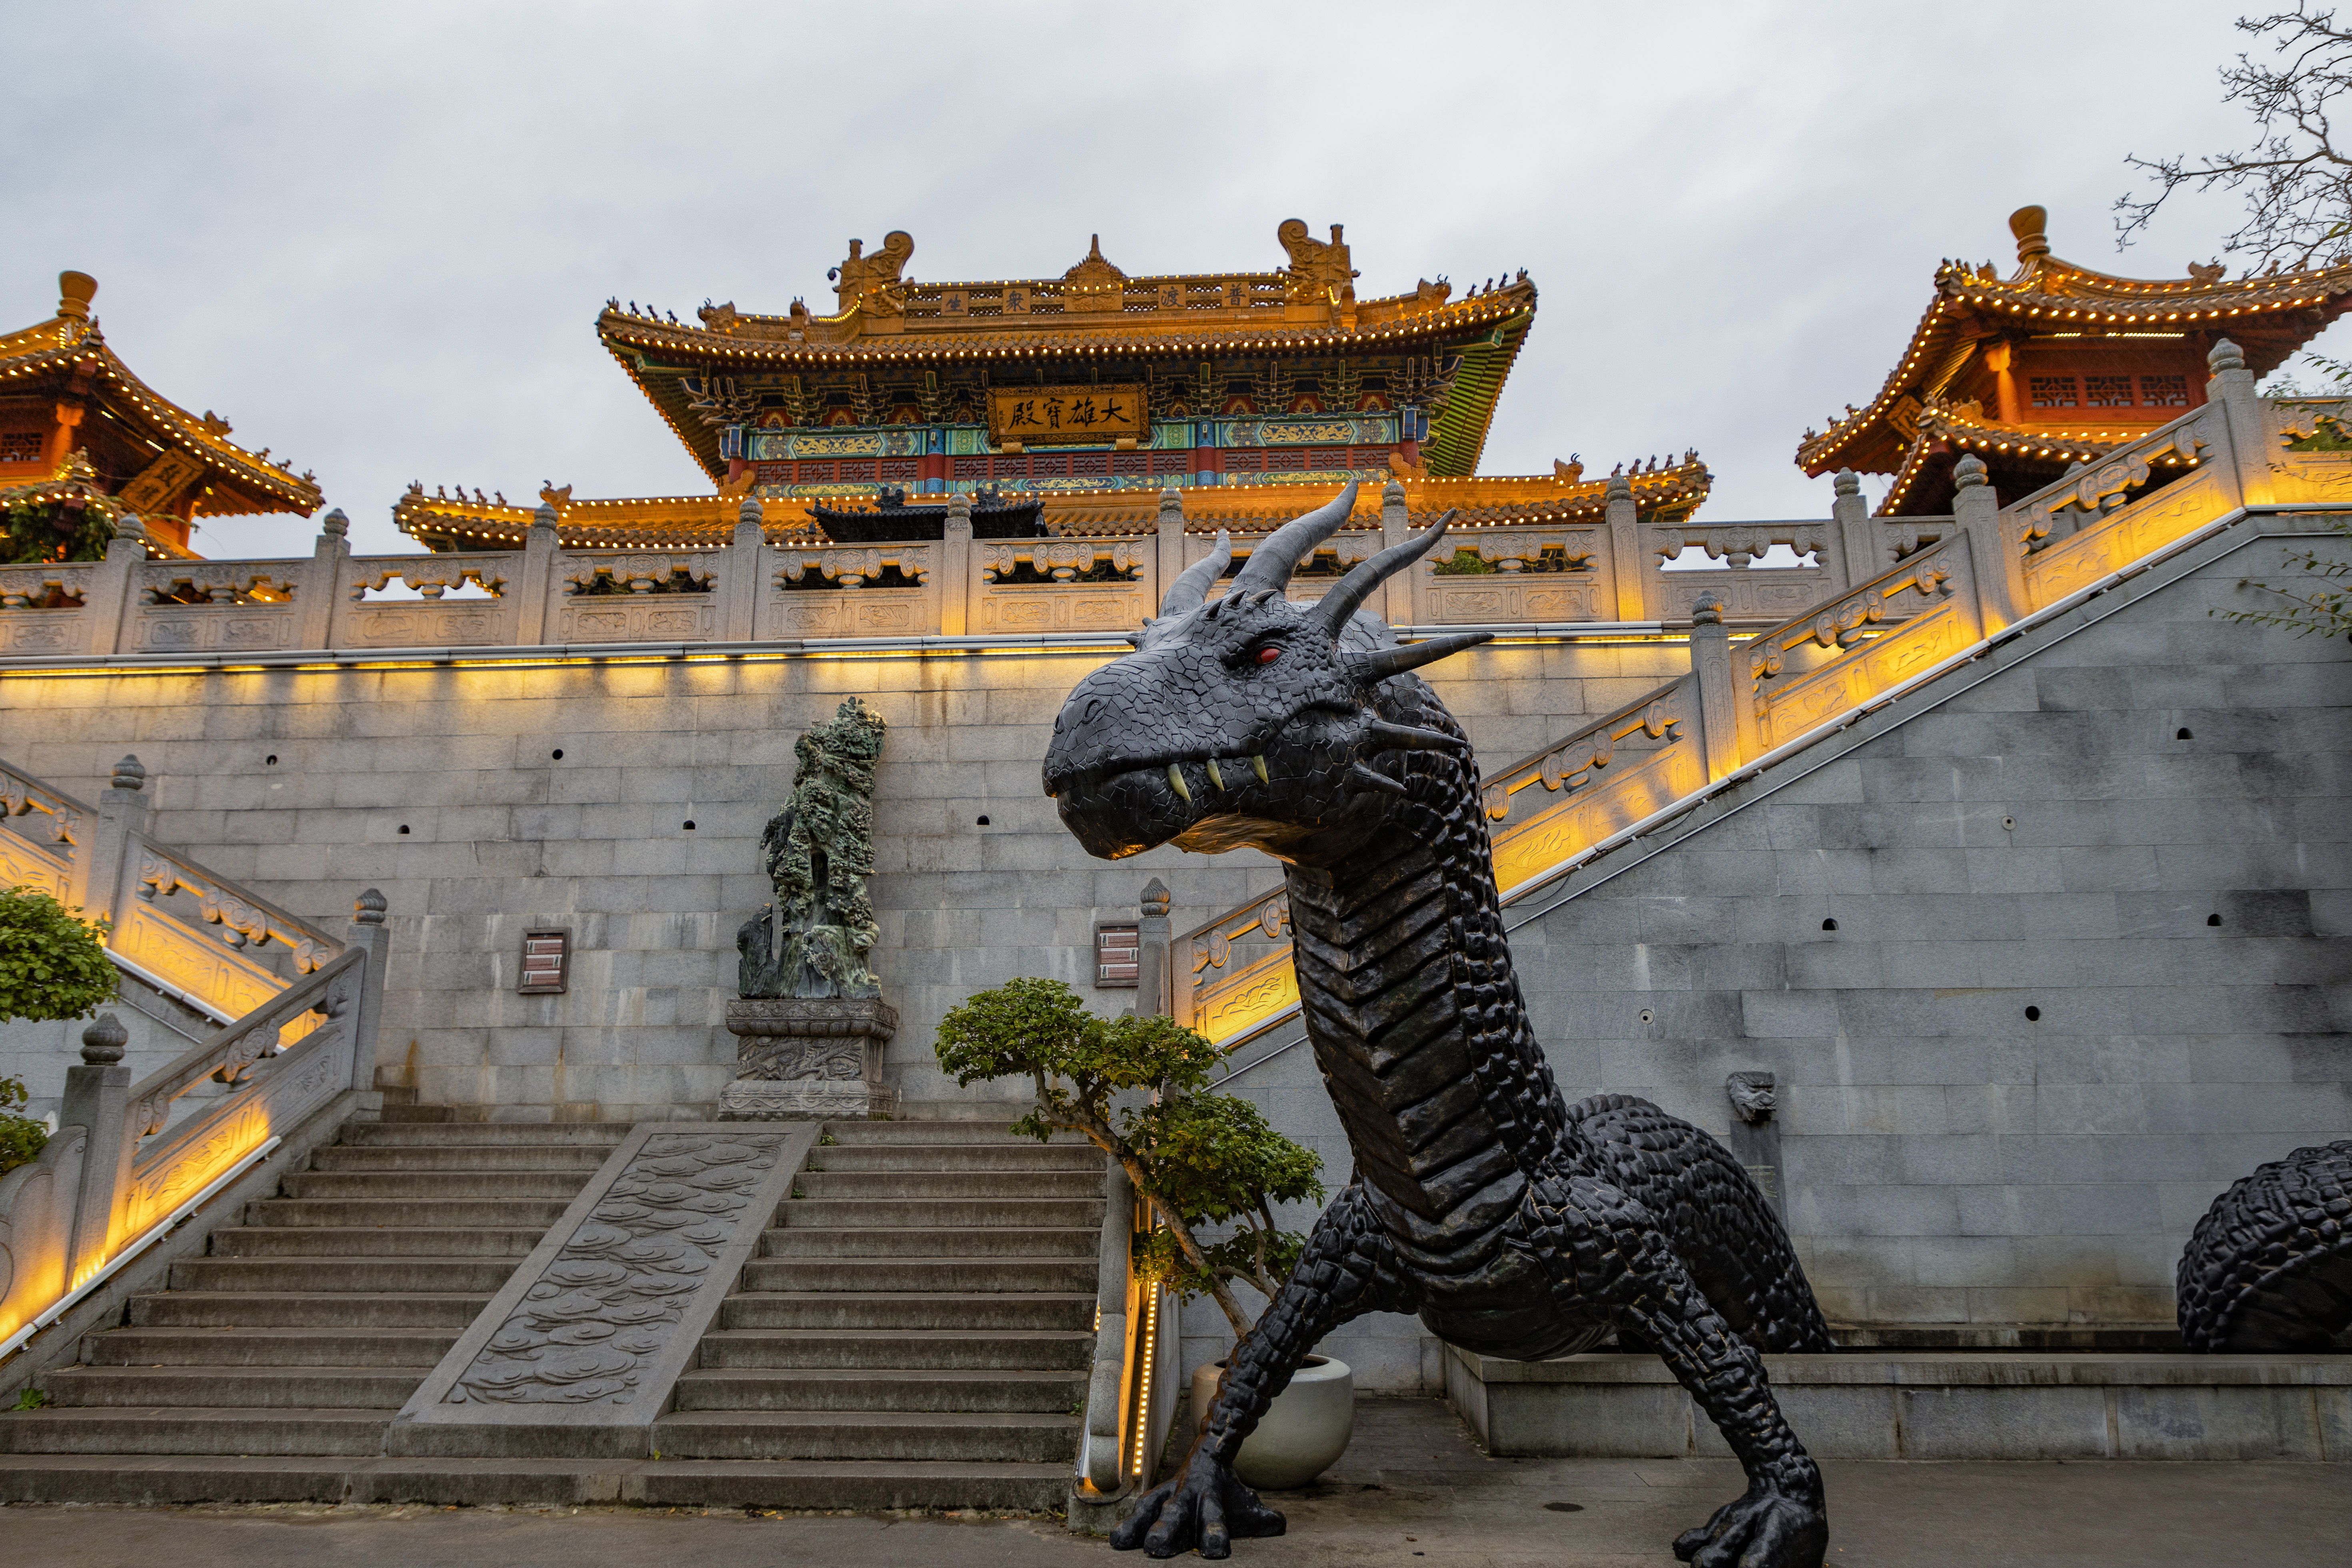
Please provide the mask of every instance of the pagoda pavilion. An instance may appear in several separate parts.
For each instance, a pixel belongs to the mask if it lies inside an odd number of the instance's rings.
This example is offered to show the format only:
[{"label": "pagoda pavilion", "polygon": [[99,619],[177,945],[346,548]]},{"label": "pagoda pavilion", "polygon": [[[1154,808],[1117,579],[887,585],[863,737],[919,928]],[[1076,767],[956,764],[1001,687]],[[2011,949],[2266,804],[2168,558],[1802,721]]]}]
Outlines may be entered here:
[{"label": "pagoda pavilion", "polygon": [[209,411],[196,416],[168,401],[134,375],[109,345],[89,308],[98,282],[87,274],[69,270],[59,275],[60,300],[54,318],[0,336],[0,507],[55,507],[61,548],[68,550],[93,509],[108,524],[126,511],[141,517],[152,553],[189,557],[191,527],[200,517],[268,512],[311,513],[322,500],[311,473],[295,474],[271,458],[268,447],[250,452],[229,439],[232,426]]},{"label": "pagoda pavilion", "polygon": [[[896,230],[871,254],[856,239],[834,271],[834,310],[761,315],[707,303],[694,320],[611,300],[596,322],[600,340],[713,482],[710,496],[575,502],[567,487],[543,489],[567,546],[718,543],[729,536],[740,497],[758,496],[771,533],[837,539],[935,535],[950,491],[979,495],[974,531],[1102,532],[1148,526],[1161,489],[1180,489],[1194,527],[1245,529],[1297,511],[1300,486],[1323,493],[1348,480],[1404,483],[1415,514],[1457,507],[1470,524],[1601,516],[1609,480],[1571,459],[1531,479],[1475,477],[1497,399],[1535,316],[1538,291],[1524,272],[1455,294],[1444,279],[1396,296],[1360,300],[1341,226],[1322,240],[1294,218],[1276,231],[1287,264],[1273,271],[1130,277],[1094,245],[1060,277],[973,283],[919,283],[907,275],[915,241]],[[530,510],[416,486],[394,507],[398,526],[434,550],[496,548],[520,541]],[[1694,452],[1628,474],[1642,515],[1664,522],[1684,520],[1704,500],[1711,479]]]},{"label": "pagoda pavilion", "polygon": [[2000,500],[2014,501],[2202,404],[2209,351],[2223,336],[2238,345],[2257,376],[2276,368],[2352,305],[2352,264],[2225,280],[2222,267],[2191,264],[2184,279],[2125,279],[2061,259],[2050,253],[2044,208],[2028,205],[2011,216],[2019,267],[2004,279],[1992,264],[1943,263],[1934,277],[1936,292],[1898,363],[1873,403],[1802,437],[1795,460],[1809,476],[1843,468],[1894,476],[1881,515],[1936,515],[1951,510],[1953,458],[1970,452],[1984,461]]}]

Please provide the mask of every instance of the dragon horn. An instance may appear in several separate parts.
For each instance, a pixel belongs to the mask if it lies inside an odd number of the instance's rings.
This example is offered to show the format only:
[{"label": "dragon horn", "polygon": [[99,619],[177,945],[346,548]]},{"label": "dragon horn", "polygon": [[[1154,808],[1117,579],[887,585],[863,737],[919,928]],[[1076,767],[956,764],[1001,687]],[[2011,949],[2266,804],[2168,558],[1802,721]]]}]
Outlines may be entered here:
[{"label": "dragon horn", "polygon": [[1320,543],[1346,522],[1355,505],[1359,486],[1352,480],[1329,502],[1286,523],[1255,548],[1235,580],[1232,593],[1253,588],[1284,589],[1297,566]]},{"label": "dragon horn", "polygon": [[1343,656],[1343,666],[1358,685],[1369,687],[1397,674],[1408,671],[1490,640],[1494,634],[1487,632],[1451,634],[1408,645]]},{"label": "dragon horn", "polygon": [[1172,616],[1198,606],[1204,601],[1208,588],[1226,568],[1233,555],[1229,533],[1220,529],[1210,554],[1181,572],[1171,584],[1160,607],[1160,616]]},{"label": "dragon horn", "polygon": [[1450,510],[1417,539],[1409,539],[1381,552],[1359,564],[1316,605],[1316,614],[1335,638],[1377,585],[1430,551],[1439,541],[1458,512]]}]

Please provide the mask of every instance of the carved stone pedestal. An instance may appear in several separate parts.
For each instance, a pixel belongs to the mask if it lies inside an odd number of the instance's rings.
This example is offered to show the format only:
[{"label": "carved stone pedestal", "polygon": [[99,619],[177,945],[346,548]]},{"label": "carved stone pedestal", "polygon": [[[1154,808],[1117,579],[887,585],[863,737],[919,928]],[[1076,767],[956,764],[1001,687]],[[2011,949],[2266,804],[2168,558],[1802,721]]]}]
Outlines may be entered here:
[{"label": "carved stone pedestal", "polygon": [[841,1119],[889,1116],[895,1108],[895,1091],[882,1080],[882,1055],[899,1021],[895,1010],[877,998],[793,998],[735,999],[728,1004],[726,1026],[739,1039],[739,1077],[720,1091],[718,1111],[721,1120]]}]

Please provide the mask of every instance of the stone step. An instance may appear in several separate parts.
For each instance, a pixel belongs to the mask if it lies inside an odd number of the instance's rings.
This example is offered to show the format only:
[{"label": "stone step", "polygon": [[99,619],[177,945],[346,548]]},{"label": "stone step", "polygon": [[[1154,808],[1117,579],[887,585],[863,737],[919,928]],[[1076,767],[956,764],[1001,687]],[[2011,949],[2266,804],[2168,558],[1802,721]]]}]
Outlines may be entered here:
[{"label": "stone step", "polygon": [[800,1368],[991,1371],[1042,1371],[1083,1368],[1091,1359],[1096,1336],[1088,1331],[1037,1330],[958,1331],[952,1330],[840,1330],[783,1331],[717,1330],[705,1334],[699,1346],[698,1365],[709,1371]]},{"label": "stone step", "polygon": [[1099,1166],[1084,1171],[803,1171],[795,1184],[810,1199],[920,1199],[929,1201],[956,1198],[1101,1199],[1105,1177]]},{"label": "stone step", "polygon": [[230,1407],[154,1408],[59,1407],[0,1415],[0,1454],[270,1455],[373,1456],[381,1454],[384,1432],[396,1409],[280,1409],[257,1416],[252,1408]]},{"label": "stone step", "polygon": [[[293,1293],[350,1297],[379,1292],[427,1293],[445,1291],[478,1293],[486,1300],[505,1284],[520,1259],[509,1257],[463,1258],[427,1255],[409,1257],[213,1257],[181,1259],[172,1266],[168,1286],[173,1292]],[[272,1238],[298,1233],[269,1231]]]},{"label": "stone step", "polygon": [[1008,1292],[981,1295],[911,1291],[854,1292],[843,1290],[781,1293],[744,1292],[729,1297],[722,1306],[720,1328],[743,1331],[846,1330],[927,1330],[930,1329],[1089,1331],[1097,1300],[1093,1294]]},{"label": "stone step", "polygon": [[1093,1261],[1099,1248],[1099,1227],[1014,1227],[971,1226],[950,1229],[822,1226],[803,1222],[789,1227],[763,1232],[761,1254],[767,1257],[928,1258],[932,1258],[1067,1257]]},{"label": "stone step", "polygon": [[627,1137],[631,1124],[615,1122],[454,1122],[429,1124],[352,1121],[345,1124],[339,1138],[342,1145],[357,1147],[548,1146],[593,1146],[609,1150]]},{"label": "stone step", "polygon": [[0,1503],[88,1503],[150,1506],[195,1502],[431,1503],[446,1506],[558,1506],[617,1502],[647,1507],[883,1511],[895,1510],[1050,1511],[1066,1504],[1071,1467],[1064,1463],[814,1461],[782,1467],[769,1461],[353,1458],[274,1457],[25,1454],[0,1462]]},{"label": "stone step", "polygon": [[1071,1464],[1076,1456],[1081,1420],[1071,1415],[1039,1412],[915,1412],[681,1411],[665,1416],[655,1426],[656,1447],[667,1459],[872,1460],[902,1462],[987,1461]]},{"label": "stone step", "polygon": [[172,1290],[133,1297],[130,1304],[130,1324],[139,1327],[305,1327],[454,1329],[461,1331],[488,1305],[497,1287],[476,1292],[398,1290],[263,1291],[211,1290],[177,1286]]},{"label": "stone step", "polygon": [[216,1366],[71,1366],[49,1373],[44,1384],[55,1405],[90,1406],[398,1409],[423,1380],[426,1369],[354,1367],[261,1367],[243,1369],[235,1376],[224,1376]]},{"label": "stone step", "polygon": [[343,1171],[289,1173],[282,1178],[281,1191],[286,1198],[300,1200],[373,1199],[495,1200],[554,1199],[569,1204],[594,1173],[592,1167],[576,1171],[494,1170],[443,1170],[424,1172]]},{"label": "stone step", "polygon": [[999,1412],[1066,1413],[1083,1403],[1088,1377],[1085,1369],[996,1369],[799,1368],[695,1369],[683,1373],[677,1386],[677,1409],[849,1412]]},{"label": "stone step", "polygon": [[450,1328],[359,1328],[344,1329],[215,1327],[212,1328],[124,1328],[85,1336],[82,1353],[86,1366],[189,1368],[216,1373],[224,1368],[288,1370],[322,1367],[350,1369],[415,1368],[418,1377],[438,1363],[458,1338],[464,1324]]},{"label": "stone step", "polygon": [[[1033,1138],[1016,1136],[1009,1131],[1012,1116],[1002,1120],[974,1121],[914,1121],[826,1122],[824,1132],[837,1146],[861,1146],[877,1144],[994,1144],[1025,1147],[1091,1147],[1087,1141],[1074,1134],[1056,1133],[1049,1144],[1041,1145]],[[820,1142],[820,1149],[829,1146]]]},{"label": "stone step", "polygon": [[740,1285],[745,1291],[758,1293],[918,1291],[971,1295],[1001,1292],[1087,1293],[1090,1300],[1097,1286],[1097,1266],[1093,1258],[829,1258],[819,1262],[756,1257],[747,1263]]},{"label": "stone step", "polygon": [[376,1171],[562,1171],[578,1173],[583,1183],[611,1154],[611,1146],[593,1144],[497,1144],[462,1143],[444,1145],[330,1145],[314,1150],[310,1165],[317,1172]]},{"label": "stone step", "polygon": [[343,1259],[383,1259],[399,1257],[503,1258],[509,1274],[537,1244],[549,1226],[543,1224],[499,1226],[383,1226],[363,1227],[278,1225],[226,1227],[213,1232],[212,1248],[215,1258],[307,1257]]},{"label": "stone step", "polygon": [[890,1142],[817,1148],[811,1152],[811,1163],[827,1173],[866,1171],[1054,1171],[1102,1173],[1104,1157],[1088,1144],[1043,1145],[1025,1140],[1005,1144],[961,1142],[932,1143]]},{"label": "stone step", "polygon": [[402,1226],[519,1228],[530,1230],[533,1243],[568,1207],[568,1199],[306,1199],[271,1198],[248,1204],[246,1217],[247,1226],[317,1229],[352,1227],[370,1229]]},{"label": "stone step", "polygon": [[1098,1231],[1103,1204],[1101,1198],[844,1199],[809,1197],[786,1201],[778,1207],[778,1225],[788,1229],[802,1226],[887,1229],[950,1226],[968,1228],[1085,1228]]}]

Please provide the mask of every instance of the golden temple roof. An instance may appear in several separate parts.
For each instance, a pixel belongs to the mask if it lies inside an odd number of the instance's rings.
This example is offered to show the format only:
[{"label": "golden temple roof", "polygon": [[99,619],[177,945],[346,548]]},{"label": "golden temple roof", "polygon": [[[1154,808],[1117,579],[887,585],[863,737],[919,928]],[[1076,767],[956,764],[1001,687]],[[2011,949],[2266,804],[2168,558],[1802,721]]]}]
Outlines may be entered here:
[{"label": "golden temple roof", "polygon": [[[2221,267],[2191,264],[2184,279],[2141,279],[2120,277],[2056,258],[2048,250],[2043,208],[2025,207],[2009,220],[2019,243],[2020,265],[2009,277],[1999,277],[1993,265],[1945,261],[1934,276],[1936,291],[1896,365],[1870,405],[1830,421],[1827,430],[1805,432],[1795,460],[1811,476],[1846,467],[1866,472],[1900,473],[1916,461],[1917,426],[1937,416],[1967,426],[1982,421],[1946,406],[1945,392],[1983,343],[2001,340],[2108,340],[2115,348],[2161,339],[2194,341],[2200,359],[2210,342],[2225,336],[2240,346],[2248,366],[2258,375],[2274,369],[2352,305],[2352,262],[2314,270],[2225,279]],[[2036,445],[2049,445],[2048,432],[2035,431]]]},{"label": "golden temple roof", "polygon": [[[1457,528],[1601,521],[1613,475],[1587,479],[1574,466],[1562,466],[1550,477],[1406,479],[1402,483],[1410,514],[1417,524],[1455,510]],[[567,488],[541,492],[557,512],[559,540],[565,548],[711,549],[729,543],[742,501],[732,496],[572,500]],[[394,508],[396,526],[435,551],[512,550],[522,545],[537,510],[500,501],[431,493],[415,485]],[[1181,492],[1188,532],[1264,532],[1297,515],[1322,495],[1296,483],[1185,488]],[[1133,536],[1152,531],[1160,492],[1150,488],[1036,493],[1048,535],[1058,537]],[[1624,478],[1643,517],[1680,521],[1704,502],[1713,477],[1694,452],[1679,461],[1636,466]],[[838,497],[798,500],[763,498],[762,531],[772,543],[823,541],[813,508],[843,506]],[[1381,488],[1367,485],[1360,490],[1351,526],[1376,526],[1381,503]]]},{"label": "golden temple roof", "polygon": [[1433,472],[1473,472],[1502,385],[1532,320],[1538,293],[1525,271],[1454,298],[1451,284],[1422,282],[1413,292],[1360,301],[1339,226],[1326,243],[1294,218],[1277,231],[1291,265],[1271,272],[1129,276],[1102,257],[1098,237],[1087,257],[1058,278],[957,283],[918,283],[901,276],[915,242],[898,230],[871,257],[856,240],[836,273],[836,313],[816,316],[797,300],[787,315],[744,314],[730,303],[701,308],[698,324],[614,300],[598,317],[598,336],[714,479],[726,471],[719,437],[680,383],[686,377],[879,369],[949,372],[1076,360],[1444,353],[1461,356],[1453,392],[1424,447]]},{"label": "golden temple roof", "polygon": [[[98,283],[83,273],[62,274],[60,309],[52,318],[0,336],[0,398],[32,393],[54,381],[82,377],[108,412],[142,443],[157,452],[175,449],[200,463],[203,472],[177,487],[184,495],[190,483],[198,487],[193,510],[195,516],[289,511],[308,516],[323,500],[311,474],[295,474],[263,449],[251,452],[229,439],[229,423],[209,413],[197,416],[163,397],[133,374],[106,342],[89,307]],[[128,484],[134,475],[91,476]]]}]

